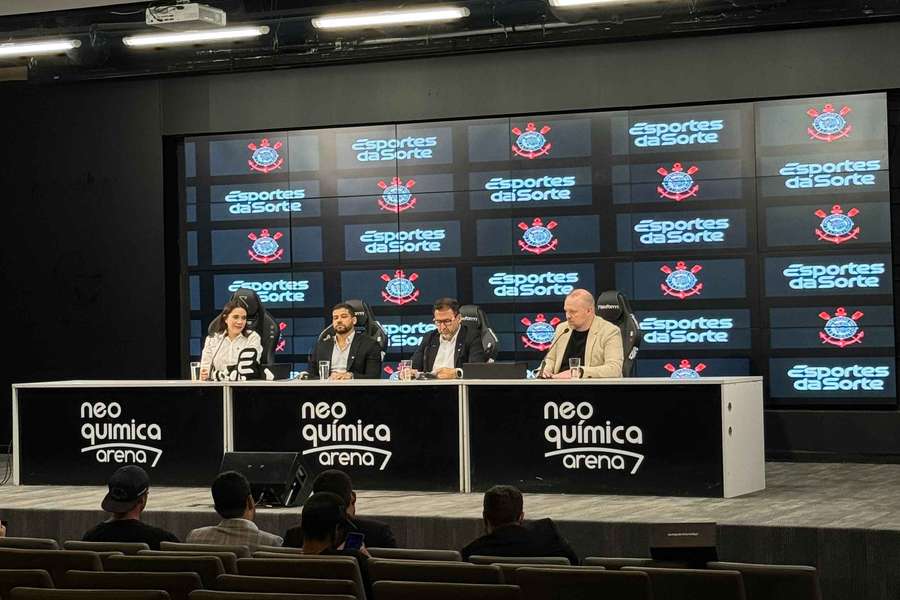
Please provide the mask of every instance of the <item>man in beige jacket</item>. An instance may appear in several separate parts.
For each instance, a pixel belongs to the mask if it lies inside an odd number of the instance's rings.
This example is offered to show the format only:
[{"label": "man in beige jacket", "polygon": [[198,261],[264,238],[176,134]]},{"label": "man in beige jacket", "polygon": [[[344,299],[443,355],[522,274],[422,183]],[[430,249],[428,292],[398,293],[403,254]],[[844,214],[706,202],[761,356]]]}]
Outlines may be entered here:
[{"label": "man in beige jacket", "polygon": [[575,289],[567,296],[564,303],[566,321],[557,326],[552,345],[542,364],[541,378],[564,379],[573,378],[569,368],[568,358],[581,358],[582,376],[586,378],[622,377],[622,368],[624,359],[621,329],[595,314],[593,296],[585,289]]}]

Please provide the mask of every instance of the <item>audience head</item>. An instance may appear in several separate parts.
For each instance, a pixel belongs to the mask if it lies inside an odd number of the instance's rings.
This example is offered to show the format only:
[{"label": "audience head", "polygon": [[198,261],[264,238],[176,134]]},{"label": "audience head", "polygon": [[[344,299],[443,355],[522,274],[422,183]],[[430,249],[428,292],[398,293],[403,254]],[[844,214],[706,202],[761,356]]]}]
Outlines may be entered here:
[{"label": "audience head", "polygon": [[434,322],[441,337],[447,340],[451,340],[460,327],[461,321],[459,313],[460,306],[458,301],[453,298],[446,297],[441,298],[434,302],[433,307],[433,314]]},{"label": "audience head", "polygon": [[521,523],[524,517],[523,506],[523,497],[520,491],[512,485],[498,485],[486,490],[483,501],[483,517],[489,532],[504,525]]},{"label": "audience head", "polygon": [[214,333],[239,334],[246,336],[251,332],[246,328],[248,313],[244,302],[239,299],[229,301],[224,305],[218,321],[214,329]]},{"label": "audience head", "polygon": [[245,518],[251,520],[255,517],[255,504],[252,496],[249,482],[243,474],[235,471],[226,471],[218,475],[211,487],[212,494],[216,512],[224,519]]},{"label": "audience head", "polygon": [[132,518],[138,518],[146,505],[150,482],[149,477],[144,469],[135,465],[128,465],[119,468],[111,476],[108,481],[108,492],[100,505],[103,510],[114,514],[117,519]]},{"label": "audience head", "polygon": [[304,545],[308,542],[325,542],[332,547],[340,537],[340,528],[346,523],[346,507],[340,496],[330,492],[316,492],[303,505],[301,517],[301,528],[304,539]]},{"label": "audience head", "polygon": [[345,506],[347,515],[351,517],[355,515],[355,509],[356,495],[352,488],[352,481],[348,474],[342,471],[334,469],[330,469],[322,472],[316,477],[313,483],[312,490],[314,493],[321,492],[329,492],[334,494],[341,498]]},{"label": "audience head", "polygon": [[566,296],[564,303],[564,309],[568,325],[573,329],[577,331],[583,331],[589,328],[593,320],[594,314],[594,298],[586,289],[575,289]]}]

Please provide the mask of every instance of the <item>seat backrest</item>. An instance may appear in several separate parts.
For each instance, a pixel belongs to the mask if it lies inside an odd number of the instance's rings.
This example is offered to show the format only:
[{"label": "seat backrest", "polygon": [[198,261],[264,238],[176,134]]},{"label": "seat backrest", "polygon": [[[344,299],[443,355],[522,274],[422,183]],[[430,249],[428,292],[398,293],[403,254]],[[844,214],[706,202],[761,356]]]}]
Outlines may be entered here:
[{"label": "seat backrest", "polygon": [[73,570],[68,572],[66,578],[66,587],[74,589],[142,589],[162,590],[167,592],[172,600],[187,600],[191,591],[204,587],[198,574],[193,572],[114,572],[102,571],[98,572]]},{"label": "seat backrest", "polygon": [[[262,353],[260,360],[260,365],[269,365],[274,363],[275,349],[280,339],[281,333],[276,321],[264,307],[255,291],[247,288],[238,288],[229,300],[240,300],[247,310],[247,321],[246,328],[257,332],[261,339]],[[212,335],[219,325],[221,318],[221,313],[208,325],[208,334]]]},{"label": "seat backrest", "polygon": [[40,549],[45,550],[58,550],[59,546],[56,540],[47,538],[13,537],[0,537],[0,548]]},{"label": "seat backrest", "polygon": [[728,570],[740,572],[742,576],[747,600],[821,600],[821,592],[816,568],[810,566],[788,565],[773,565],[721,562],[712,562],[707,564],[707,568],[717,570]]},{"label": "seat backrest", "polygon": [[461,562],[461,556],[459,552],[455,550],[410,549],[406,548],[366,548],[372,558],[402,559]]},{"label": "seat backrest", "polygon": [[641,567],[623,567],[619,572],[643,572],[649,575],[653,591],[654,600],[681,600],[688,597],[694,600],[746,600],[742,577],[738,571],[726,570],[680,569],[672,569]]},{"label": "seat backrest", "polygon": [[238,592],[211,590],[198,590],[190,594],[190,600],[357,600],[355,596],[349,595],[332,595],[289,593],[267,593],[245,592]]},{"label": "seat backrest", "polygon": [[0,569],[44,569],[49,573],[56,586],[60,586],[64,580],[66,571],[71,570],[86,570],[99,571],[103,569],[98,553],[88,551],[66,550],[39,550],[4,548],[0,548]]},{"label": "seat backrest", "polygon": [[[510,585],[518,585],[517,580],[517,570],[528,567],[546,569],[563,569],[570,568],[570,565],[543,565],[527,564],[505,563],[497,563],[497,566],[500,567],[503,579],[503,583]],[[593,567],[579,567],[580,570],[592,569],[595,570],[604,570],[603,566],[595,566]]]},{"label": "seat backrest", "polygon": [[535,565],[551,565],[570,566],[571,564],[568,558],[555,556],[543,557],[508,557],[480,555],[470,555],[469,562],[480,565],[491,564],[513,563]]},{"label": "seat backrest", "polygon": [[596,307],[596,314],[617,326],[622,333],[624,358],[623,367],[623,377],[631,377],[633,370],[634,362],[637,356],[643,336],[638,322],[625,295],[617,290],[609,290],[601,293],[598,297]]},{"label": "seat backrest", "polygon": [[347,556],[337,556],[299,555],[286,558],[251,558],[238,560],[238,574],[243,575],[278,577],[286,577],[347,580],[354,581],[355,595],[359,598],[366,598],[359,567],[355,558]]},{"label": "seat backrest", "polygon": [[673,568],[688,568],[689,564],[669,561],[659,561],[651,558],[603,557],[586,557],[582,563],[585,566],[601,566],[611,570],[617,570],[627,566],[644,567]]},{"label": "seat backrest", "polygon": [[126,555],[134,555],[143,550],[149,550],[149,544],[142,542],[131,542],[127,543],[113,542],[94,542],[69,540],[65,541],[63,545],[65,550],[85,550],[97,552],[120,552]]},{"label": "seat backrest", "polygon": [[396,560],[388,559],[370,559],[369,564],[369,574],[372,581],[407,581],[457,583],[486,584],[499,584],[503,581],[499,567],[492,565],[475,565],[461,562]]},{"label": "seat backrest", "polygon": [[181,542],[168,542],[164,541],[160,543],[160,550],[167,551],[180,551],[203,552],[207,551],[216,552],[231,552],[238,558],[249,558],[251,554],[248,546],[240,545],[210,544],[183,543]]},{"label": "seat backrest", "polygon": [[333,594],[354,596],[356,591],[354,583],[350,580],[307,578],[275,577],[234,575],[225,575],[217,577],[216,589],[226,591],[269,593]]},{"label": "seat backrest", "polygon": [[0,569],[0,599],[6,600],[9,596],[10,590],[17,587],[44,588],[54,588],[53,580],[45,569]]},{"label": "seat backrest", "polygon": [[491,360],[495,359],[499,351],[499,338],[490,326],[485,313],[478,305],[462,305],[459,310],[461,321],[469,327],[474,328],[479,332],[486,359]]},{"label": "seat backrest", "polygon": [[115,556],[108,558],[104,565],[107,571],[136,571],[159,572],[193,572],[199,575],[204,587],[209,588],[213,587],[217,576],[224,573],[224,568],[220,559],[214,556],[154,556],[139,555],[135,556]]},{"label": "seat backrest", "polygon": [[157,556],[213,556],[218,557],[221,561],[226,574],[236,574],[237,570],[236,563],[238,558],[234,553],[225,551],[178,551],[162,550],[158,551],[154,550],[142,550],[138,555]]},{"label": "seat backrest", "polygon": [[430,582],[376,581],[373,585],[374,595],[379,600],[519,600],[519,588],[515,586],[498,584],[474,584]]},{"label": "seat backrest", "polygon": [[542,568],[536,567],[523,567],[516,570],[516,581],[521,591],[521,600],[544,600],[562,598],[569,600],[588,600],[600,598],[614,598],[618,600],[655,600],[651,587],[651,581],[646,574],[591,568],[575,567]]},{"label": "seat backrest", "polygon": [[290,552],[279,550],[277,551],[273,549],[269,549],[265,550],[258,550],[252,554],[252,558],[263,558],[286,559],[298,557],[302,558],[305,556],[300,549],[292,549],[295,550]]},{"label": "seat backrest", "polygon": [[[358,299],[343,300],[343,302],[353,307],[357,322],[355,327],[356,331],[363,333],[377,342],[381,349],[382,353],[386,352],[388,343],[388,339],[384,328],[376,318],[372,309],[365,301]],[[329,325],[318,335],[317,342],[324,340],[327,337],[334,335],[333,325]]]},{"label": "seat backrest", "polygon": [[19,587],[12,590],[10,594],[10,600],[170,600],[168,593],[160,590],[83,590],[61,589],[48,589]]}]

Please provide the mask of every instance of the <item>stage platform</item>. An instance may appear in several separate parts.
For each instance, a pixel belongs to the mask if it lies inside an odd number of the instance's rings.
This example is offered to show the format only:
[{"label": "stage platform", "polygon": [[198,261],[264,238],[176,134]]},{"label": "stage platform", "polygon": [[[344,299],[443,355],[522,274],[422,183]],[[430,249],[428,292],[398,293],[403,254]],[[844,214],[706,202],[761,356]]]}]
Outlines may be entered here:
[{"label": "stage platform", "polygon": [[[876,464],[766,463],[767,490],[734,499],[526,494],[525,501],[526,518],[553,517],[580,556],[646,556],[650,523],[674,521],[716,521],[719,525],[719,554],[721,560],[765,563],[813,565],[819,567],[824,600],[854,599],[883,600],[900,598],[900,465]],[[358,512],[390,522],[401,546],[423,548],[460,548],[481,533],[481,494],[380,492],[358,491]],[[104,518],[99,506],[105,487],[24,486],[0,486],[0,517],[10,521],[10,535],[73,539]],[[209,489],[152,487],[145,520],[184,536],[191,528],[216,523]],[[280,533],[298,523],[300,508],[259,510],[257,521],[262,529]]]}]

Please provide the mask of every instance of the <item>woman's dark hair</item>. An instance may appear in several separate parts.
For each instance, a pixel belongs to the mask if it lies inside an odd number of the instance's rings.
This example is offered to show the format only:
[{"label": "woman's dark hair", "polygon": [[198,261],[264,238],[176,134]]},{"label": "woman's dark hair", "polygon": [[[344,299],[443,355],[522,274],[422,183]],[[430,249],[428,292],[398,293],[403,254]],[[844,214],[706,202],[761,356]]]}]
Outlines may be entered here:
[{"label": "woman's dark hair", "polygon": [[[222,311],[217,319],[213,332],[216,334],[225,332],[227,329],[226,320],[232,311],[238,308],[247,309],[246,305],[241,300],[229,300],[223,307]],[[241,333],[245,336],[250,335],[250,330],[245,326]]]}]

